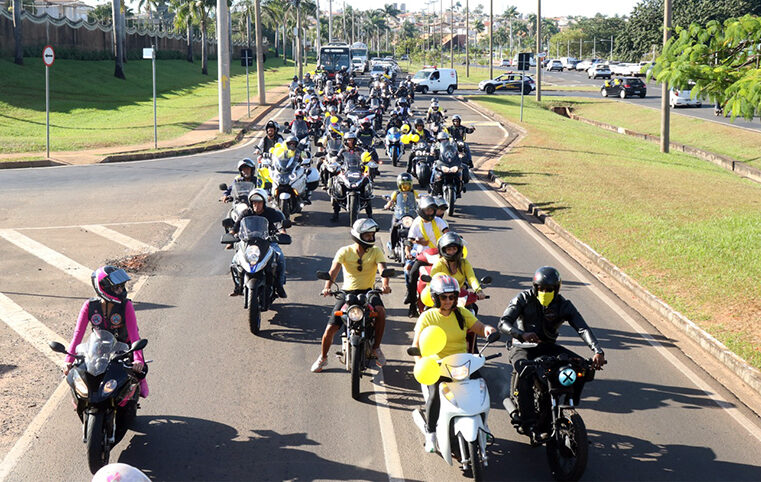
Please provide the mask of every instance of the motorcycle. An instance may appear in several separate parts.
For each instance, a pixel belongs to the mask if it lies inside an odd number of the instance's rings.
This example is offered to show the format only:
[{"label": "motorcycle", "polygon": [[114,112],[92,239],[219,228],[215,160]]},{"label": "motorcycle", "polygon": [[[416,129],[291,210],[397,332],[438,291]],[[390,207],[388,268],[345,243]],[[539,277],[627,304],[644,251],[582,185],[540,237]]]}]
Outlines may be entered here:
[{"label": "motorcycle", "polygon": [[[436,430],[437,450],[449,465],[453,465],[453,457],[458,460],[461,468],[464,472],[470,471],[474,480],[482,480],[488,463],[488,457],[486,452],[487,442],[492,437],[488,424],[488,417],[490,409],[490,399],[486,381],[482,378],[472,378],[475,373],[489,360],[500,357],[501,353],[484,356],[483,351],[492,343],[499,339],[499,333],[494,333],[487,338],[487,342],[478,354],[460,353],[448,356],[438,362],[440,366],[440,376],[452,379],[439,384],[440,407]],[[414,422],[424,435],[426,432],[426,423],[424,414],[419,408],[412,413]],[[416,347],[409,347],[406,352],[411,356],[421,356],[420,348]],[[428,390],[423,388],[424,399],[428,399]]]},{"label": "motorcycle", "polygon": [[416,144],[412,155],[413,169],[413,173],[417,179],[419,184],[423,190],[428,190],[430,182],[431,176],[432,162],[429,145],[423,139]]},{"label": "motorcycle", "polygon": [[365,149],[361,156],[361,160],[364,166],[364,174],[370,177],[371,181],[374,181],[379,174],[379,163],[373,159],[373,152],[375,152],[375,149],[381,146],[381,144],[375,143],[369,147],[365,147]]},{"label": "motorcycle", "polygon": [[[407,236],[414,220],[417,215],[415,208],[411,206],[405,206],[397,201],[394,210],[392,221],[392,225],[395,226],[397,240],[396,244],[392,246],[390,240],[387,244],[388,251],[392,253],[392,257],[397,261],[402,261],[405,257],[405,245],[407,242]],[[387,201],[390,200],[390,196],[383,196]]]},{"label": "motorcycle", "polygon": [[401,138],[402,135],[400,130],[393,126],[386,134],[385,138],[386,154],[391,159],[393,167],[397,167],[399,160],[403,154]]},{"label": "motorcycle", "polygon": [[349,156],[345,156],[344,162],[336,176],[332,178],[329,188],[334,213],[338,213],[342,207],[349,212],[349,226],[353,225],[359,215],[360,209],[365,209],[368,217],[372,217],[373,184],[370,178],[364,174],[364,167],[358,156]]},{"label": "motorcycle", "polygon": [[231,273],[234,282],[240,282],[243,290],[244,309],[248,309],[248,320],[251,333],[258,334],[260,330],[261,318],[261,312],[268,311],[272,303],[277,297],[275,288],[276,284],[276,252],[270,243],[275,242],[281,245],[291,244],[291,235],[280,233],[270,236],[268,219],[260,216],[251,215],[242,218],[237,238],[229,233],[223,235],[220,242],[227,245],[238,244],[231,265]]},{"label": "motorcycle", "polygon": [[[227,199],[232,202],[232,205],[228,212],[227,218],[232,221],[231,227],[238,220],[249,207],[248,202],[248,194],[257,187],[253,182],[236,180],[232,184],[230,194]],[[219,189],[225,192],[228,188],[227,184],[223,183],[219,185]]]},{"label": "motorcycle", "polygon": [[132,369],[132,353],[143,349],[147,344],[147,339],[142,339],[134,342],[131,347],[124,343],[118,342],[112,333],[106,330],[94,329],[87,342],[77,346],[75,355],[68,353],[63,345],[57,342],[50,342],[49,347],[56,352],[73,356],[75,361],[66,378],[70,388],[82,426],[83,441],[86,445],[89,469],[94,474],[101,468],[109,463],[110,451],[123,437],[137,414],[140,381],[148,371],[137,374]]},{"label": "motorcycle", "polygon": [[370,100],[370,111],[374,114],[373,121],[373,126],[376,131],[380,131],[383,126],[383,117],[382,119],[384,109],[383,105],[378,97],[372,97]]},{"label": "motorcycle", "polygon": [[339,137],[338,139],[328,138],[324,143],[323,150],[317,153],[315,156],[321,159],[318,167],[319,171],[319,177],[321,185],[326,189],[331,185],[332,179],[334,177],[340,172],[340,164],[337,155],[342,146],[342,141]]},{"label": "motorcycle", "polygon": [[463,164],[461,159],[461,155],[454,144],[450,142],[447,142],[439,145],[441,146],[439,156],[434,165],[431,188],[432,194],[436,196],[443,196],[448,205],[448,215],[453,217],[455,210],[455,202],[461,195],[463,183],[462,180]]},{"label": "motorcycle", "polygon": [[[274,151],[268,161],[262,161],[268,169],[272,182],[272,196],[276,201],[286,220],[290,219],[291,214],[301,212],[305,204],[311,204],[310,195],[319,186],[319,172],[314,168],[310,167],[311,157],[306,157],[301,161],[298,154],[288,158],[288,153],[284,152],[279,156]],[[308,139],[306,138],[299,142],[299,152],[303,146],[308,145]]]},{"label": "motorcycle", "polygon": [[[520,373],[512,372],[510,396],[503,400],[503,404],[511,418],[513,424],[519,433],[530,437],[532,446],[545,445],[548,462],[554,479],[558,481],[574,481],[579,479],[585,471],[588,455],[588,441],[586,427],[581,417],[576,411],[584,385],[594,379],[595,371],[591,361],[578,357],[571,357],[563,353],[555,356],[543,356],[521,362]],[[519,377],[530,376],[533,381],[533,396],[536,421],[527,434],[516,417],[518,413],[517,382]],[[537,343],[521,343],[513,340],[513,346],[528,348],[536,347]]]},{"label": "motorcycle", "polygon": [[[358,401],[360,392],[360,378],[368,375],[364,373],[370,367],[371,357],[371,351],[375,341],[375,320],[377,313],[373,307],[367,301],[369,294],[381,294],[381,290],[377,286],[377,279],[376,286],[366,294],[347,294],[334,283],[336,289],[330,292],[334,296],[344,295],[345,302],[339,313],[344,322],[345,329],[341,336],[341,350],[337,355],[351,375],[351,397]],[[322,280],[330,280],[330,274],[325,271],[317,271],[316,278]],[[381,277],[392,277],[396,274],[394,268],[387,268],[382,272]]]}]

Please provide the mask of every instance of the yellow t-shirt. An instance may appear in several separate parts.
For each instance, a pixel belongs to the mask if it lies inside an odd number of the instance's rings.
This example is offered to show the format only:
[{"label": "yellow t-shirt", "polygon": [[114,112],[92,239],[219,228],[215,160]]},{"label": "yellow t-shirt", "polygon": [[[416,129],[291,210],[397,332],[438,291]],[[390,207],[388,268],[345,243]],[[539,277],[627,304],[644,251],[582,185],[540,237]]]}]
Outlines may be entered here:
[{"label": "yellow t-shirt", "polygon": [[442,256],[432,267],[430,275],[432,277],[438,273],[443,273],[454,277],[462,288],[467,280],[469,286],[475,291],[478,291],[481,287],[478,279],[475,274],[471,263],[466,259],[462,258],[460,265],[460,269],[454,274],[450,272],[447,262]]},{"label": "yellow t-shirt", "polygon": [[375,281],[375,276],[377,272],[377,264],[386,262],[385,256],[382,250],[377,246],[373,246],[364,253],[361,259],[362,265],[362,271],[358,270],[359,262],[358,264],[359,256],[355,245],[350,245],[340,248],[337,252],[333,261],[341,264],[343,276],[343,290],[347,291],[354,290],[365,290],[372,289]]},{"label": "yellow t-shirt", "polygon": [[468,329],[472,327],[477,321],[476,317],[468,310],[463,308],[458,308],[464,319],[465,328],[461,330],[454,312],[447,316],[443,316],[437,308],[431,308],[422,313],[418,319],[415,328],[415,332],[419,332],[428,326],[438,325],[446,332],[447,340],[445,347],[439,353],[436,358],[441,359],[454,354],[467,352],[466,334]]}]

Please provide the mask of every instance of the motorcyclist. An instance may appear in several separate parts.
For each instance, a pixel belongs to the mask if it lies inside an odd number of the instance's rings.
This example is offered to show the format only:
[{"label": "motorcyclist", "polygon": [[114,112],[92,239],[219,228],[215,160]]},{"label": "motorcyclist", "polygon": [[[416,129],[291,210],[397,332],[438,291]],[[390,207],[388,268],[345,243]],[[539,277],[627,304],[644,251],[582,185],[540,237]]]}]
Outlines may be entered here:
[{"label": "motorcyclist", "polygon": [[299,87],[299,83],[298,76],[296,75],[294,75],[292,79],[292,81],[289,85],[289,89],[291,92],[295,92],[295,90]]},{"label": "motorcyclist", "polygon": [[[340,248],[336,253],[329,272],[330,276],[321,292],[322,296],[329,296],[332,284],[330,280],[335,280],[340,269],[343,274],[343,290],[348,294],[366,294],[374,287],[376,270],[380,275],[386,268],[386,260],[382,250],[374,245],[376,234],[380,227],[373,219],[359,218],[353,225],[350,232],[353,244]],[[335,334],[343,324],[341,317],[335,316],[335,312],[341,309],[345,301],[344,296],[338,296],[329,316],[329,320],[321,342],[321,354],[311,367],[311,372],[321,372],[327,364],[328,352]],[[371,356],[376,358],[376,364],[381,368],[385,363],[385,357],[380,347],[384,331],[386,314],[381,298],[377,293],[368,295],[368,302],[374,309],[377,315],[375,319],[375,341]],[[382,282],[382,293],[387,294],[391,292],[388,278],[383,277]]]},{"label": "motorcyclist", "polygon": [[594,353],[593,362],[595,369],[601,369],[605,362],[604,353],[591,329],[571,302],[559,294],[561,279],[559,272],[553,267],[546,266],[538,268],[533,277],[532,287],[520,293],[512,299],[500,319],[499,328],[502,333],[523,342],[538,343],[537,347],[527,348],[512,346],[509,350],[510,361],[513,367],[512,389],[518,389],[519,414],[510,414],[513,419],[520,422],[526,430],[534,424],[533,393],[530,377],[522,376],[515,380],[516,374],[522,373],[523,360],[531,360],[544,355],[557,355],[563,353],[578,358],[573,352],[557,344],[558,330],[564,322],[568,322]]},{"label": "motorcyclist", "polygon": [[363,148],[370,152],[372,160],[376,162],[379,162],[377,151],[374,146],[375,139],[379,137],[375,130],[373,129],[371,121],[367,116],[360,121],[360,128],[356,133],[357,138]]},{"label": "motorcyclist", "polygon": [[[445,152],[445,150],[452,156],[459,156],[459,152],[456,145],[452,141],[449,135],[444,131],[440,131],[436,137],[437,142],[431,149],[431,155],[436,160],[440,160]],[[469,180],[469,171],[467,165],[461,164],[462,174],[462,190],[466,192],[466,185]],[[430,183],[433,187],[436,175],[436,171],[432,169]],[[433,189],[434,193],[441,193],[440,186]]]},{"label": "motorcyclist", "polygon": [[411,101],[414,101],[415,95],[415,86],[413,82],[412,81],[412,76],[408,74],[406,77],[405,82],[408,88],[409,92],[409,96]]},{"label": "motorcyclist", "polygon": [[464,142],[463,151],[465,155],[465,162],[471,169],[473,166],[471,152],[469,146],[465,141],[466,141],[467,134],[471,134],[475,131],[475,127],[466,127],[461,124],[462,120],[460,115],[454,115],[452,118],[452,125],[446,129],[454,142]]},{"label": "motorcyclist", "polygon": [[315,85],[311,75],[308,71],[307,73],[304,74],[303,84],[308,88],[311,87],[313,88]]},{"label": "motorcyclist", "polygon": [[401,129],[404,124],[403,116],[401,107],[395,107],[390,113],[388,122],[386,126],[386,131],[388,131],[394,127]]},{"label": "motorcyclist", "polygon": [[265,130],[266,135],[261,140],[257,146],[257,151],[261,154],[269,153],[272,148],[278,143],[282,142],[283,138],[279,132],[279,126],[277,122],[273,120],[271,120],[266,123]]},{"label": "motorcyclist", "polygon": [[[99,329],[111,332],[118,341],[129,345],[141,339],[139,332],[133,303],[127,296],[126,282],[131,279],[124,270],[107,264],[95,270],[91,275],[91,283],[97,296],[84,302],[79,314],[73,336],[68,348],[68,353],[75,353],[77,347],[82,341],[89,325],[92,330]],[[134,351],[132,356],[133,362],[132,369],[140,379],[140,397],[146,398],[149,393],[147,382],[144,377],[147,371],[142,350]],[[64,374],[68,375],[75,359],[71,355],[66,355],[65,362]]]},{"label": "motorcyclist", "polygon": [[[430,287],[431,296],[434,302],[434,308],[427,310],[420,315],[415,326],[412,345],[416,347],[420,346],[420,334],[427,326],[440,326],[446,334],[446,343],[444,347],[438,354],[434,355],[439,360],[451,355],[468,352],[466,338],[468,331],[483,337],[487,337],[497,331],[494,327],[480,322],[469,310],[457,306],[460,289],[459,283],[454,277],[447,275],[438,275],[431,280]],[[425,410],[426,419],[425,452],[436,452],[436,427],[440,409],[439,386],[441,382],[452,382],[451,378],[441,377],[435,384],[427,386],[428,394]],[[477,372],[473,377],[479,377]]]},{"label": "motorcyclist", "polygon": [[[256,162],[249,158],[244,158],[237,163],[237,168],[239,175],[234,178],[233,182],[255,182],[254,175],[256,171]],[[223,193],[219,200],[223,202],[231,202],[231,197],[232,183]]]},{"label": "motorcyclist", "polygon": [[440,109],[438,101],[433,101],[428,109],[426,117],[426,121],[429,125],[433,125],[442,123],[444,118],[443,113]]},{"label": "motorcyclist", "polygon": [[437,216],[443,219],[449,206],[446,200],[441,196],[435,196],[434,198],[436,205],[436,216]]},{"label": "motorcyclist", "polygon": [[[251,209],[245,212],[236,222],[232,230],[233,234],[238,234],[242,219],[247,216],[260,216],[266,218],[269,223],[269,235],[274,235],[279,233],[286,234],[286,230],[284,226],[285,218],[281,211],[273,207],[267,206],[268,194],[266,190],[260,188],[252,191],[248,197]],[[286,283],[286,260],[281,248],[277,243],[271,241],[271,245],[277,254],[276,259],[276,284],[275,288],[278,297],[283,298],[287,298],[284,286]],[[237,296],[243,294],[243,287],[240,279],[237,278],[236,271],[233,269],[233,275],[234,289],[229,296]]]},{"label": "motorcyclist", "polygon": [[437,244],[440,256],[439,260],[434,264],[431,270],[431,277],[438,273],[443,273],[451,276],[455,278],[461,286],[467,286],[475,292],[479,299],[484,299],[485,295],[478,279],[470,262],[463,256],[464,248],[464,242],[461,236],[454,232],[450,231],[442,235]]},{"label": "motorcyclist", "polygon": [[299,139],[309,134],[309,129],[308,125],[305,120],[305,111],[301,109],[297,109],[294,114],[295,119],[288,124],[289,131],[294,133]]},{"label": "motorcyclist", "polygon": [[[411,134],[417,134],[422,142],[431,143],[435,141],[434,137],[431,132],[424,127],[424,121],[418,117],[414,122],[414,127],[412,130]],[[407,165],[407,172],[411,173],[413,168],[413,160],[415,153],[415,148],[411,149]]]},{"label": "motorcyclist", "polygon": [[[413,188],[413,179],[410,173],[403,172],[398,175],[396,179],[398,190],[393,193],[383,209],[391,209],[396,206],[401,207],[397,211],[401,212],[408,211],[413,211],[417,206],[417,193]],[[398,240],[399,221],[395,216],[391,223],[390,234],[390,245],[392,249],[397,244]]]},{"label": "motorcyclist", "polygon": [[414,259],[417,254],[428,248],[436,248],[440,237],[449,231],[448,224],[444,219],[435,216],[436,204],[433,197],[425,195],[418,200],[418,214],[409,229],[408,236],[411,245],[405,246],[405,255],[408,260],[414,260],[409,271],[407,286],[407,291],[404,303],[409,305],[408,316],[417,316],[417,287],[420,267],[429,265],[424,261]]},{"label": "motorcyclist", "polygon": [[298,139],[295,135],[291,134],[285,139],[285,143],[288,150],[294,152],[298,162],[300,163],[302,159],[301,154],[302,150]]},{"label": "motorcyclist", "polygon": [[[337,157],[339,161],[346,167],[349,161],[358,168],[359,167],[362,151],[358,144],[357,136],[353,132],[349,132],[343,135],[343,143],[344,147],[338,152]],[[340,206],[337,204],[333,204],[333,214],[331,218],[332,221],[337,221],[339,217]]]}]

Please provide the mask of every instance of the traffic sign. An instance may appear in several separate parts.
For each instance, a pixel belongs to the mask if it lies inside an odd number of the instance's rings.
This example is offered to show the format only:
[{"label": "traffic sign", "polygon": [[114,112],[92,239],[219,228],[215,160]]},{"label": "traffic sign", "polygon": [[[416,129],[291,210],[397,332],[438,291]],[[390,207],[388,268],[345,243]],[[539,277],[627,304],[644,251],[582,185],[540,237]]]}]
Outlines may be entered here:
[{"label": "traffic sign", "polygon": [[249,48],[241,49],[241,66],[252,66],[254,57],[253,50]]},{"label": "traffic sign", "polygon": [[152,46],[151,48],[143,48],[143,54],[142,58],[145,59],[155,59],[155,50]]},{"label": "traffic sign", "polygon": [[47,67],[49,67],[53,65],[55,59],[55,55],[53,47],[49,45],[48,45],[44,47],[43,52],[43,61]]},{"label": "traffic sign", "polygon": [[546,52],[541,52],[537,54],[537,57],[540,59],[546,58],[547,54]]}]

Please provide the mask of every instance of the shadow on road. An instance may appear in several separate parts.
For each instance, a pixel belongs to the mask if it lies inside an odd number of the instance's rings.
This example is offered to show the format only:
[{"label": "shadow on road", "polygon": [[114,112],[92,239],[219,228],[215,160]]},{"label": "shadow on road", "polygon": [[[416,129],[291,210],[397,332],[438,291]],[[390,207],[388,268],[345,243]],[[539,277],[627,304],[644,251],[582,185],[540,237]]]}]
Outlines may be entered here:
[{"label": "shadow on road", "polygon": [[295,480],[389,480],[385,473],[325,459],[301,447],[312,447],[321,445],[302,433],[282,434],[269,430],[251,430],[240,434],[234,427],[212,421],[182,416],[137,417],[134,436],[119,458],[119,462],[130,464],[140,469],[153,480],[170,481],[203,480]]}]

